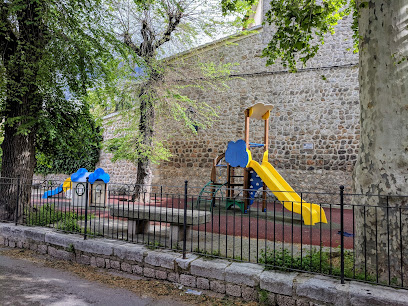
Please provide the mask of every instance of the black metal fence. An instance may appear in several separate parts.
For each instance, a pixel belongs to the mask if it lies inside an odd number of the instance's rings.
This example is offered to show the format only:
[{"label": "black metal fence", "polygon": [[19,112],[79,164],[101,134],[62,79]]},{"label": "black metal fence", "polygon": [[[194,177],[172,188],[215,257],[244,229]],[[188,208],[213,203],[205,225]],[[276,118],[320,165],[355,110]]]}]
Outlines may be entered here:
[{"label": "black metal fence", "polygon": [[[305,272],[333,276],[345,280],[355,280],[401,288],[408,288],[408,197],[402,196],[363,195],[345,193],[341,186],[334,192],[321,193],[307,192],[299,193],[300,202],[280,203],[272,191],[259,191],[252,200],[252,204],[245,208],[245,192],[235,190],[234,197],[227,198],[226,186],[200,188],[192,187],[186,182],[184,186],[152,186],[144,187],[141,194],[135,196],[135,186],[96,182],[92,185],[86,182],[65,184],[51,181],[27,182],[17,179],[0,179],[0,220],[13,222],[23,225],[49,227],[69,233],[81,233],[85,238],[100,237],[123,240],[156,248],[170,249],[194,253],[210,257],[263,264],[269,269]],[[327,223],[319,222],[312,225],[305,225],[305,211],[309,214],[308,203],[318,204],[324,210],[319,210],[317,218],[322,220],[326,217]]]}]

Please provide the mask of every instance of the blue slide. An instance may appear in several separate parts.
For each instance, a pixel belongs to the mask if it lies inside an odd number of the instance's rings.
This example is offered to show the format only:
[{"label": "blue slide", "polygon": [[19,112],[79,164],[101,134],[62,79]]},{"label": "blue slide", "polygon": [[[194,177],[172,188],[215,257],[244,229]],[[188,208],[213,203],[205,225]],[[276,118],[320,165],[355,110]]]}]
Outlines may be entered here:
[{"label": "blue slide", "polygon": [[63,188],[63,184],[61,184],[61,185],[54,189],[49,191],[45,192],[42,197],[43,199],[47,199],[47,198],[55,195],[61,192],[62,192]]}]

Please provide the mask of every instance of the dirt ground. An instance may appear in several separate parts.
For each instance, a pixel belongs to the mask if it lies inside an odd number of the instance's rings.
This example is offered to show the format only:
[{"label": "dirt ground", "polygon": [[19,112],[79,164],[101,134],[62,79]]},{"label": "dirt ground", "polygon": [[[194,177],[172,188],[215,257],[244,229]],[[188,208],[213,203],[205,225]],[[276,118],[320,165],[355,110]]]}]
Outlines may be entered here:
[{"label": "dirt ground", "polygon": [[28,250],[0,248],[0,256],[4,256],[12,259],[16,259],[31,263],[36,266],[43,267],[69,272],[80,278],[89,282],[95,282],[111,288],[125,290],[135,294],[142,298],[156,301],[172,301],[176,304],[187,305],[259,305],[255,302],[245,302],[236,298],[228,298],[222,295],[213,293],[208,291],[198,290],[204,292],[200,296],[186,293],[187,288],[168,282],[148,279],[123,273],[109,271],[79,264],[56,260],[48,256],[41,255]]}]

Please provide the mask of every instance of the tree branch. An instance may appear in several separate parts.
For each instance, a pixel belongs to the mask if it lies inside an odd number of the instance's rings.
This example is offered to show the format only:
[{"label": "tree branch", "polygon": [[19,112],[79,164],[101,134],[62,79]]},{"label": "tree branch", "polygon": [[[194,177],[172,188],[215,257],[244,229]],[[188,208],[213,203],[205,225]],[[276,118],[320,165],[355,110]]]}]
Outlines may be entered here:
[{"label": "tree branch", "polygon": [[162,37],[158,40],[156,42],[154,45],[154,49],[156,49],[165,43],[169,41],[170,41],[171,35],[176,29],[181,20],[182,16],[183,18],[182,12],[178,10],[177,12],[173,14],[170,12],[168,12],[169,18],[169,22],[166,31],[164,32]]},{"label": "tree branch", "polygon": [[124,43],[134,51],[138,56],[142,56],[140,48],[133,43],[131,38],[128,32],[125,32],[124,35]]}]

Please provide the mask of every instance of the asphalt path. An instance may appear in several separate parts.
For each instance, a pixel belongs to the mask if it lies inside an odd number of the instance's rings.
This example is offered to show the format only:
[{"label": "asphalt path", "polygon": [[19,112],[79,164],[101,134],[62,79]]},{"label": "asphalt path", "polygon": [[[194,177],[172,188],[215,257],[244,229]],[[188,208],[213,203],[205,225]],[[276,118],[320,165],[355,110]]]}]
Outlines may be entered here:
[{"label": "asphalt path", "polygon": [[67,271],[41,266],[43,265],[24,260],[12,258],[0,255],[0,305],[80,305],[156,305],[164,306],[171,305],[183,305],[176,302],[170,297],[162,297],[159,301],[151,298],[139,296],[132,292],[122,289],[111,288],[100,283],[87,281]]}]

